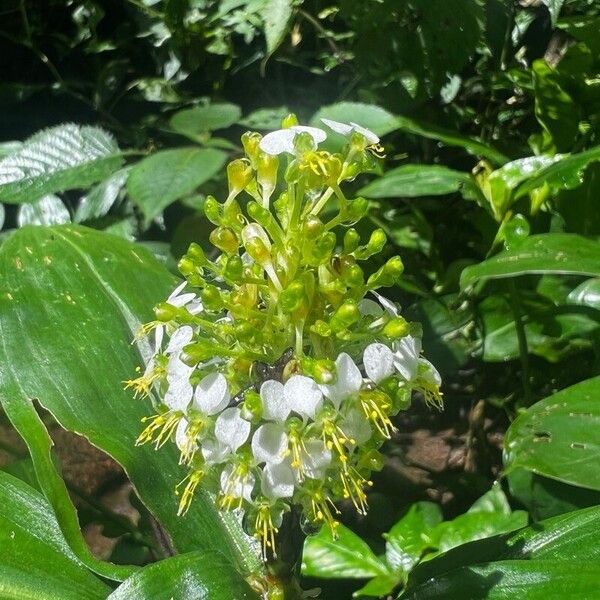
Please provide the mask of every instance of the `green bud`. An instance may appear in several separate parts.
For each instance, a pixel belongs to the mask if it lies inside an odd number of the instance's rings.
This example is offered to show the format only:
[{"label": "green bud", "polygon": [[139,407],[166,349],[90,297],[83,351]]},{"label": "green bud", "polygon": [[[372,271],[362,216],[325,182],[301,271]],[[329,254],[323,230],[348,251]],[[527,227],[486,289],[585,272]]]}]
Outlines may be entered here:
[{"label": "green bud", "polygon": [[201,299],[203,303],[208,310],[217,311],[223,309],[223,304],[219,288],[211,284],[207,284],[202,290],[200,294]]},{"label": "green bud", "polygon": [[337,240],[335,233],[330,231],[325,233],[320,237],[316,239],[314,244],[311,249],[310,254],[310,263],[313,265],[321,264],[329,261],[334,251]]},{"label": "green bud", "polygon": [[155,306],[154,310],[157,320],[163,322],[167,322],[173,319],[177,314],[178,308],[166,302],[162,302]]},{"label": "green bud", "polygon": [[252,201],[247,204],[247,211],[249,216],[263,227],[268,228],[272,224],[273,218],[272,213],[267,209],[261,206],[256,202]]},{"label": "green bud", "polygon": [[239,241],[234,231],[226,227],[218,227],[210,233],[209,239],[212,244],[220,250],[229,254],[237,253],[239,248]]},{"label": "green bud", "polygon": [[322,337],[330,337],[332,333],[331,327],[325,322],[321,320],[317,320],[310,328],[310,331]]},{"label": "green bud", "polygon": [[181,274],[185,277],[189,276],[196,273],[196,266],[193,260],[186,255],[179,260],[178,265],[178,269]]},{"label": "green bud", "polygon": [[298,125],[298,120],[295,114],[291,113],[282,119],[281,126],[284,130],[285,129]]},{"label": "green bud", "polygon": [[249,184],[253,176],[252,168],[247,159],[236,159],[229,163],[227,167],[227,176],[230,195],[238,195]]},{"label": "green bud", "polygon": [[335,378],[335,364],[332,360],[326,359],[321,359],[317,360],[310,357],[304,357],[301,361],[302,373],[311,377],[320,384],[328,384],[333,382]]},{"label": "green bud", "polygon": [[261,152],[257,157],[256,166],[258,183],[262,186],[263,192],[269,197],[276,187],[279,162],[278,157]]},{"label": "green bud", "polygon": [[410,333],[410,327],[408,323],[404,318],[399,316],[400,317],[395,317],[386,323],[382,331],[385,336],[392,339],[399,339],[406,336]]},{"label": "green bud", "polygon": [[344,253],[348,254],[352,253],[358,246],[360,242],[360,236],[357,231],[353,228],[349,228],[346,232],[344,236],[343,245]]},{"label": "green bud", "polygon": [[350,266],[344,270],[342,276],[344,281],[348,286],[352,288],[361,287],[364,283],[364,273],[360,266],[355,264]]},{"label": "green bud", "polygon": [[262,417],[263,411],[263,406],[261,397],[255,390],[250,390],[245,393],[244,400],[241,407],[243,418],[247,419],[254,423],[259,422]]},{"label": "green bud", "polygon": [[199,363],[207,360],[215,356],[215,350],[214,346],[206,341],[190,343],[182,349],[180,356],[182,362],[189,366],[194,366]]},{"label": "green bud", "polygon": [[303,154],[311,151],[315,149],[315,142],[311,134],[307,132],[300,132],[295,136],[293,144],[294,144],[294,149],[297,155]]},{"label": "green bud", "polygon": [[313,215],[309,215],[306,219],[304,226],[304,231],[306,238],[310,240],[314,239],[320,235],[324,230],[324,224],[318,217]]},{"label": "green bud", "polygon": [[360,318],[360,312],[357,304],[355,300],[349,299],[344,302],[336,311],[330,320],[331,329],[336,333],[349,328],[353,324],[357,322]]},{"label": "green bud", "polygon": [[236,321],[234,328],[234,334],[237,340],[243,342],[250,342],[257,332],[256,326],[247,321]]},{"label": "green bud", "polygon": [[352,201],[347,205],[346,210],[343,216],[345,222],[354,223],[358,222],[365,216],[368,211],[369,206],[369,202],[366,198],[358,197]]},{"label": "green bud", "polygon": [[396,284],[403,271],[403,263],[399,256],[394,256],[388,260],[386,264],[368,278],[367,284],[370,288],[383,287],[389,287]]},{"label": "green bud", "polygon": [[225,266],[223,274],[224,274],[225,279],[229,280],[233,282],[239,282],[243,277],[243,262],[238,254],[235,254],[228,257]]},{"label": "green bud", "polygon": [[205,216],[215,225],[221,225],[221,206],[217,200],[212,196],[208,196],[206,199],[203,207]]},{"label": "green bud", "polygon": [[205,254],[201,247],[196,243],[192,242],[189,247],[186,253],[186,256],[193,260],[196,264],[201,265],[205,265],[209,262],[205,255]]},{"label": "green bud", "polygon": [[255,166],[258,157],[260,152],[259,144],[262,137],[258,132],[252,132],[248,131],[243,134],[241,138],[242,144],[245,152],[252,166]]},{"label": "green bud", "polygon": [[304,283],[300,280],[295,280],[284,290],[282,291],[279,299],[279,303],[282,310],[287,313],[293,313],[300,309],[305,304],[306,296]]},{"label": "green bud", "polygon": [[402,410],[406,410],[411,407],[412,395],[411,390],[409,386],[402,386],[397,388],[393,397],[393,408],[394,414]]}]

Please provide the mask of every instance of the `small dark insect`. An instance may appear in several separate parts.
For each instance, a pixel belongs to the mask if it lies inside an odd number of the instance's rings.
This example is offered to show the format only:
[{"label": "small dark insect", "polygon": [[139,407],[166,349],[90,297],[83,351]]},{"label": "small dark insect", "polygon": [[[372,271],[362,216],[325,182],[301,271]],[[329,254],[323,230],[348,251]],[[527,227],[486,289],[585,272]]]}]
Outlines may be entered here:
[{"label": "small dark insect", "polygon": [[255,377],[257,381],[241,390],[230,401],[229,406],[237,406],[244,398],[246,392],[252,389],[258,392],[262,384],[266,381],[271,379],[279,381],[282,381],[285,368],[292,359],[294,354],[294,349],[290,347],[284,351],[280,358],[271,364],[258,361],[253,364],[251,372],[251,376]]}]

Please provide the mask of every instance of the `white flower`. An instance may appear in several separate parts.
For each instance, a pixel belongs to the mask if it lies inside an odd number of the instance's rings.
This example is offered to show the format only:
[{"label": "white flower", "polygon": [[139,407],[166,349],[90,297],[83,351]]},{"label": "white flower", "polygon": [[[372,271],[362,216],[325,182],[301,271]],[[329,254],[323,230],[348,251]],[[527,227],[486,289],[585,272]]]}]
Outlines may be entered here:
[{"label": "white flower", "polygon": [[408,335],[394,343],[394,366],[406,381],[410,382],[416,379],[419,369],[421,346],[421,339]]},{"label": "white flower", "polygon": [[211,373],[203,378],[197,385],[194,395],[193,407],[208,415],[213,415],[219,413],[229,405],[230,397],[227,381],[222,373]]},{"label": "white flower", "polygon": [[167,373],[166,377],[169,384],[175,383],[181,379],[188,379],[195,368],[191,367],[182,362],[179,357],[180,353],[177,352],[170,355],[167,367]]},{"label": "white flower", "polygon": [[370,291],[377,299],[383,308],[387,311],[389,315],[395,317],[399,316],[398,308],[397,308],[396,304],[391,301],[375,291]]},{"label": "white flower", "polygon": [[294,126],[289,128],[277,130],[268,134],[262,138],[259,144],[260,149],[264,152],[271,155],[278,155],[286,152],[291,154],[295,154],[294,140],[297,134],[302,133],[307,133],[312,137],[315,147],[326,139],[327,135],[325,131],[319,128],[303,126]]},{"label": "white flower", "polygon": [[349,397],[354,395],[361,389],[363,381],[362,374],[350,356],[346,353],[340,353],[335,362],[337,375],[336,383],[330,384],[322,384],[320,387],[326,397],[329,398],[336,408],[339,408],[342,401]]},{"label": "white flower", "polygon": [[185,346],[190,343],[193,337],[193,331],[192,327],[188,325],[185,325],[176,329],[171,336],[165,352],[167,355],[176,352],[180,352],[183,348]]},{"label": "white flower", "polygon": [[187,377],[181,377],[171,382],[164,397],[164,403],[173,411],[181,411],[185,412],[192,398],[193,392],[193,388]]},{"label": "white flower", "polygon": [[348,413],[341,422],[340,427],[349,440],[354,442],[351,446],[363,444],[372,437],[372,431],[368,421],[365,417],[364,413],[354,407]]},{"label": "white flower", "polygon": [[231,448],[228,446],[220,443],[216,440],[209,438],[202,442],[201,451],[203,457],[206,465],[208,466],[224,462],[231,454]]},{"label": "white flower", "polygon": [[254,458],[259,464],[265,462],[271,464],[279,464],[284,460],[288,447],[288,438],[282,425],[275,423],[267,423],[260,426],[253,435],[251,446]]},{"label": "white flower", "polygon": [[322,118],[321,121],[335,132],[346,137],[351,137],[354,131],[362,135],[370,145],[379,143],[380,139],[374,132],[355,123],[351,122],[348,124],[328,119]]},{"label": "white flower", "polygon": [[181,418],[177,426],[175,433],[175,442],[179,450],[184,450],[189,445],[187,434],[187,428],[189,424],[186,418]]},{"label": "white flower", "polygon": [[251,495],[255,482],[255,476],[251,473],[246,473],[245,476],[241,476],[236,472],[234,472],[235,467],[232,465],[227,465],[223,471],[220,478],[221,490],[225,495],[235,498],[243,498],[249,502],[251,502]]},{"label": "white flower", "polygon": [[234,452],[245,443],[248,438],[250,431],[250,423],[242,418],[240,409],[236,407],[227,408],[220,414],[215,423],[215,436],[219,442],[229,447]]},{"label": "white flower", "polygon": [[291,411],[291,407],[284,395],[284,387],[281,382],[274,380],[267,380],[261,385],[260,394],[263,406],[263,419],[281,422],[285,422]]},{"label": "white flower", "polygon": [[301,375],[292,375],[285,384],[283,390],[285,402],[291,407],[291,410],[299,414],[304,418],[310,418],[314,419],[315,414],[322,405],[323,395],[317,384],[312,378]]},{"label": "white flower", "polygon": [[366,347],[363,354],[363,363],[367,377],[376,384],[389,377],[393,374],[395,369],[394,362],[394,354],[389,347],[381,343],[373,343]]},{"label": "white flower", "polygon": [[382,307],[376,302],[367,298],[363,298],[358,304],[359,311],[362,316],[371,316],[377,318],[381,317],[383,313]]},{"label": "white flower", "polygon": [[325,473],[331,462],[332,458],[331,450],[327,448],[322,439],[309,439],[304,442],[304,453],[302,465],[302,475],[312,479],[322,480],[325,475]]},{"label": "white flower", "polygon": [[288,498],[293,496],[295,484],[295,476],[293,471],[287,463],[281,463],[279,464],[268,464],[264,467],[261,480],[261,490],[264,495],[271,500],[275,500],[279,498]]},{"label": "white flower", "polygon": [[184,281],[171,293],[166,302],[171,305],[177,307],[182,307],[192,301],[196,298],[196,294],[191,292],[180,294],[187,284],[187,281]]}]

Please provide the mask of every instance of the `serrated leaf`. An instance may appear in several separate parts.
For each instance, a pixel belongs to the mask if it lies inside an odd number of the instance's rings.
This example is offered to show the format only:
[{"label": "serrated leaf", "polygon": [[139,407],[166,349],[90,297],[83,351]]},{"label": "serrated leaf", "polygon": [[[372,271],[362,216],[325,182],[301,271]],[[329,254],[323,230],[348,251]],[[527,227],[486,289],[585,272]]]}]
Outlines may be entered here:
[{"label": "serrated leaf", "polygon": [[72,552],[61,531],[51,508],[44,498],[32,488],[9,474],[0,471],[0,567],[0,596],[7,599],[30,600],[104,600],[111,589],[89,572]]},{"label": "serrated leaf", "polygon": [[151,319],[153,305],[167,296],[176,284],[175,278],[144,249],[119,238],[83,227],[70,225],[46,228],[28,227],[17,231],[0,249],[0,273],[3,282],[0,304],[0,399],[9,418],[28,444],[42,488],[57,512],[68,515],[59,522],[70,533],[65,537],[78,541],[79,530],[71,515],[67,493],[50,457],[51,441],[28,398],[37,398],[65,429],[83,434],[95,445],[109,454],[124,467],[142,500],[170,535],[177,551],[218,550],[245,572],[261,569],[257,556],[235,515],[219,513],[209,495],[200,489],[186,517],[176,517],[178,502],[173,490],[186,473],[178,464],[176,447],[169,445],[158,452],[147,446],[135,447],[135,439],[140,430],[142,417],[149,414],[151,407],[134,399],[123,387],[123,381],[135,377],[135,369],[143,362],[139,352],[147,352],[147,345],[134,346],[131,342],[142,323]]},{"label": "serrated leaf", "polygon": [[70,222],[70,213],[60,198],[54,195],[48,195],[34,202],[21,204],[19,207],[17,215],[17,223],[19,227],[30,225],[47,226],[68,223]]},{"label": "serrated leaf", "polygon": [[517,418],[508,429],[504,442],[505,452],[506,469],[524,468],[553,479],[594,490],[600,490],[600,411],[598,396],[600,392],[600,376],[579,383],[557,393],[535,404]]},{"label": "serrated leaf", "polygon": [[267,56],[272,55],[282,42],[287,32],[289,23],[293,13],[293,0],[267,0],[265,6],[262,11],[267,50]]},{"label": "serrated leaf", "polygon": [[177,200],[191,193],[199,186],[217,174],[224,165],[227,158],[227,154],[219,150],[208,148],[186,147],[162,151],[144,159],[132,167],[127,184],[127,190],[132,199],[139,207],[144,215],[147,224],[168,206]]},{"label": "serrated leaf", "polygon": [[234,569],[232,564],[226,561],[221,554],[205,552],[190,552],[149,565],[125,581],[109,596],[106,600],[171,600],[175,599],[200,600],[258,600],[259,596]]},{"label": "serrated leaf", "polygon": [[198,136],[204,133],[220,129],[224,129],[236,123],[241,118],[241,111],[239,106],[229,103],[218,103],[204,106],[199,106],[179,111],[172,116],[169,122],[172,129],[177,132],[187,136],[191,136],[193,140]]},{"label": "serrated leaf", "polygon": [[122,169],[111,175],[110,177],[98,184],[82,197],[75,212],[74,218],[74,222],[79,223],[89,220],[99,218],[106,215],[117,199],[127,180],[128,174],[128,169]]},{"label": "serrated leaf", "polygon": [[96,127],[66,124],[40,131],[29,139],[14,153],[0,160],[0,201],[8,203],[32,202],[46,195],[67,190],[86,187],[105,178],[117,169],[122,163],[120,151],[113,137],[105,131]]}]

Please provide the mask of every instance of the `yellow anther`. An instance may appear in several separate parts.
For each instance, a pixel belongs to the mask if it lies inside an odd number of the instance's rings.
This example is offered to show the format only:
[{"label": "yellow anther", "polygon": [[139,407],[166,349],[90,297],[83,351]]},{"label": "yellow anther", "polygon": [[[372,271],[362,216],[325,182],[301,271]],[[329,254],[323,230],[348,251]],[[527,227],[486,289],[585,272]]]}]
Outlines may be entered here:
[{"label": "yellow anther", "polygon": [[180,501],[177,515],[180,516],[185,514],[188,510],[190,506],[196,489],[204,475],[204,471],[197,469],[186,476],[176,487],[176,495],[180,494],[179,493],[178,489],[184,482],[188,482],[186,484]]},{"label": "yellow anther", "polygon": [[170,439],[183,415],[181,412],[169,412],[142,418],[142,424],[150,420],[150,424],[141,432],[135,443],[136,446],[150,442],[154,442],[155,448],[158,449],[161,447]]},{"label": "yellow anther", "polygon": [[255,522],[255,535],[262,543],[262,551],[263,559],[267,560],[267,550],[269,547],[276,558],[275,535],[278,531],[278,529],[273,523],[271,512],[268,504],[263,504],[259,507]]}]

